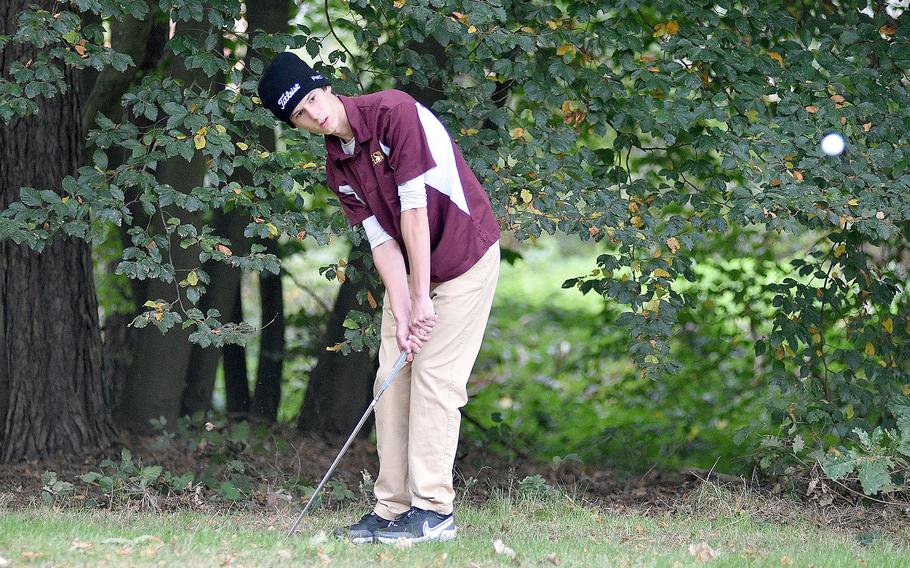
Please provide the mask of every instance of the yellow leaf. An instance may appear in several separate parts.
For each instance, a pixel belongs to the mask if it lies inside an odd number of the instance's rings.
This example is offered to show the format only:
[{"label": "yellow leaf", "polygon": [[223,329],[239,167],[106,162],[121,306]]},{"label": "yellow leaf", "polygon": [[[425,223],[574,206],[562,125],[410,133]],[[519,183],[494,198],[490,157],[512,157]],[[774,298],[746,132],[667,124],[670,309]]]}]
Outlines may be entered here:
[{"label": "yellow leaf", "polygon": [[662,23],[657,23],[654,29],[653,37],[659,37],[665,35],[666,31],[666,24]]},{"label": "yellow leaf", "polygon": [[188,274],[187,278],[187,282],[192,286],[194,286],[198,284],[199,280],[198,275],[194,269],[193,271],[192,271]]},{"label": "yellow leaf", "polygon": [[676,20],[672,20],[667,22],[665,28],[667,34],[672,35],[678,33],[679,29],[679,24]]},{"label": "yellow leaf", "polygon": [[804,176],[800,170],[793,170],[792,174],[795,179],[800,182],[804,180]]},{"label": "yellow leaf", "polygon": [[335,352],[336,352],[340,351],[343,345],[343,343],[336,343],[335,345],[328,347],[326,347],[326,351]]},{"label": "yellow leaf", "polygon": [[852,419],[855,413],[852,404],[848,404],[845,414],[847,418],[848,419]]},{"label": "yellow leaf", "polygon": [[367,294],[367,299],[369,304],[372,309],[376,309],[378,305],[371,292],[369,290]]},{"label": "yellow leaf", "polygon": [[857,198],[853,198],[848,201],[848,204],[852,206],[858,206],[859,204],[859,199]]},{"label": "yellow leaf", "polygon": [[340,271],[336,271],[336,277],[339,283],[344,284],[346,277],[343,271],[339,270]]},{"label": "yellow leaf", "polygon": [[875,355],[876,351],[874,346],[872,342],[870,341],[866,343],[864,351],[867,356],[871,357]]},{"label": "yellow leaf", "polygon": [[520,32],[521,31],[528,34],[532,34],[536,33],[536,29],[528,26],[525,26],[520,28]]},{"label": "yellow leaf", "polygon": [[194,135],[193,139],[195,147],[198,150],[203,149],[206,145],[206,139],[204,134],[198,134]]},{"label": "yellow leaf", "polygon": [[240,150],[244,151],[248,149],[248,145],[246,143],[242,142],[237,142],[236,145]]},{"label": "yellow leaf", "polygon": [[176,139],[181,140],[186,139],[187,136],[186,135],[181,133],[182,134],[177,134],[175,137]]},{"label": "yellow leaf", "polygon": [[552,30],[556,30],[559,26],[560,25],[556,22],[552,20],[548,20],[546,23],[548,27]]},{"label": "yellow leaf", "polygon": [[653,298],[645,304],[645,309],[653,313],[658,314],[660,309],[660,298]]},{"label": "yellow leaf", "polygon": [[871,122],[863,124],[863,129],[865,132],[869,132],[870,131],[872,127],[872,123]]},{"label": "yellow leaf", "polygon": [[557,56],[562,56],[568,53],[575,55],[576,49],[573,45],[569,44],[564,44],[559,47],[556,51]]},{"label": "yellow leaf", "polygon": [[261,159],[265,159],[269,157],[270,156],[270,152],[266,151],[263,151],[259,153],[259,158]]},{"label": "yellow leaf", "polygon": [[479,130],[475,128],[463,128],[461,129],[460,130],[461,134],[467,136],[471,136],[475,135],[479,133]]},{"label": "yellow leaf", "polygon": [[637,228],[640,228],[643,224],[643,220],[642,222],[641,216],[635,216],[630,220],[631,224]]},{"label": "yellow leaf", "polygon": [[670,278],[671,275],[665,270],[660,268],[657,268],[659,269],[654,270],[652,274],[656,277],[663,278]]},{"label": "yellow leaf", "polygon": [[346,265],[346,261],[343,259],[339,259],[338,264],[341,267],[345,267]]},{"label": "yellow leaf", "polygon": [[143,304],[143,307],[156,308],[156,309],[160,307],[158,302],[157,302],[150,300]]},{"label": "yellow leaf", "polygon": [[891,334],[892,332],[893,334],[893,322],[892,318],[888,317],[883,322],[883,327],[887,333]]},{"label": "yellow leaf", "polygon": [[462,13],[455,11],[457,12],[452,12],[452,16],[454,16],[456,20],[462,23],[466,23],[467,21],[467,17]]},{"label": "yellow leaf", "polygon": [[522,189],[520,193],[521,198],[523,202],[527,204],[531,202],[532,200],[532,195],[529,190],[525,189]]},{"label": "yellow leaf", "polygon": [[477,28],[475,26],[471,25],[468,29],[467,32],[470,34],[476,33],[477,32]]},{"label": "yellow leaf", "polygon": [[225,134],[226,132],[226,128],[222,125],[217,123],[214,127],[217,132],[221,134]]},{"label": "yellow leaf", "polygon": [[785,65],[784,58],[777,52],[773,52],[773,51],[768,54],[772,59],[773,59],[778,62],[781,67],[785,67]]},{"label": "yellow leaf", "polygon": [[511,138],[515,140],[522,139],[520,140],[525,140],[525,133],[524,129],[520,127],[515,127],[510,132]]},{"label": "yellow leaf", "polygon": [[901,388],[903,394],[907,396],[910,396],[910,384],[903,384]]},{"label": "yellow leaf", "polygon": [[820,334],[816,333],[812,335],[812,341],[813,345],[817,345],[821,342],[821,338]]},{"label": "yellow leaf", "polygon": [[846,246],[843,244],[841,244],[836,247],[834,251],[834,255],[838,258],[844,254],[846,250]]},{"label": "yellow leaf", "polygon": [[267,225],[268,230],[270,238],[276,238],[279,234],[279,232],[277,228],[273,223],[269,222]]},{"label": "yellow leaf", "polygon": [[781,180],[777,178],[775,178],[770,180],[770,184],[772,187],[776,187],[781,185]]},{"label": "yellow leaf", "polygon": [[758,120],[758,116],[759,116],[757,111],[753,109],[754,110],[749,110],[744,113],[744,117],[745,115],[749,121],[750,122],[755,122]]},{"label": "yellow leaf", "polygon": [[306,169],[316,168],[317,164],[314,162],[307,162],[302,165],[301,168]]},{"label": "yellow leaf", "polygon": [[412,76],[413,74],[413,70],[411,67],[407,67],[405,71],[406,76]]},{"label": "yellow leaf", "polygon": [[393,5],[396,9],[400,9],[405,5],[406,1],[407,0],[394,0]]}]

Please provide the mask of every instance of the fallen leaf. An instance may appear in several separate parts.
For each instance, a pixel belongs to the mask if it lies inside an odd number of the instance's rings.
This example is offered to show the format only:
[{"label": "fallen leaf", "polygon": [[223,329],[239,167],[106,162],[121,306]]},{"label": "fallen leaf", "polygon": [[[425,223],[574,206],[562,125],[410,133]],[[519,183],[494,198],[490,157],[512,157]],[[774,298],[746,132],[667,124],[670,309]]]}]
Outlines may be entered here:
[{"label": "fallen leaf", "polygon": [[519,140],[517,139],[525,140],[525,133],[524,129],[520,127],[515,127],[510,132],[511,138],[514,140]]},{"label": "fallen leaf", "polygon": [[300,230],[302,231],[299,231],[296,237],[297,239],[302,241],[303,240],[306,238],[306,233],[304,230]]},{"label": "fallen leaf", "polygon": [[562,56],[566,54],[570,53],[574,55],[576,51],[576,49],[573,45],[569,44],[564,44],[559,47],[556,51],[557,56]]},{"label": "fallen leaf", "polygon": [[90,548],[95,545],[92,543],[81,541],[78,539],[74,539],[71,544],[70,550],[85,550]]},{"label": "fallen leaf", "polygon": [[863,124],[863,129],[865,132],[869,132],[870,131],[872,127],[872,123],[871,122]]},{"label": "fallen leaf", "polygon": [[671,252],[675,254],[680,248],[680,244],[677,238],[673,237],[666,239],[666,243]]},{"label": "fallen leaf", "polygon": [[694,556],[701,561],[708,561],[716,559],[719,555],[719,552],[710,547],[706,542],[701,542],[697,544],[690,544],[688,548],[690,555]]},{"label": "fallen leaf", "polygon": [[893,36],[896,32],[896,27],[893,23],[889,23],[880,27],[879,31],[883,35],[889,37]]},{"label": "fallen leaf", "polygon": [[671,275],[665,270],[661,268],[657,268],[659,269],[654,270],[652,274],[656,277],[663,278],[669,278]]},{"label": "fallen leaf", "polygon": [[795,179],[800,182],[804,180],[804,177],[801,171],[797,170],[793,170],[792,174]]},{"label": "fallen leaf", "polygon": [[781,559],[781,564],[787,566],[793,565],[795,563],[794,562],[790,557],[785,555]]},{"label": "fallen leaf", "polygon": [[370,291],[368,291],[367,296],[367,300],[369,304],[372,309],[376,309],[378,305],[378,304]]},{"label": "fallen leaf", "polygon": [[86,52],[86,47],[85,49],[86,41],[83,39],[78,42],[74,47],[75,51],[82,57],[84,57]]},{"label": "fallen leaf", "polygon": [[414,544],[414,539],[406,538],[401,538],[403,539],[398,539],[394,542],[393,547],[400,549],[406,549],[411,548]]},{"label": "fallen leaf", "polygon": [[217,252],[218,252],[225,255],[232,255],[232,252],[230,248],[224,245],[220,244],[218,244],[215,248]]},{"label": "fallen leaf", "polygon": [[561,559],[554,553],[550,553],[547,557],[547,561],[556,566],[559,566],[561,563]]},{"label": "fallen leaf", "polygon": [[248,149],[248,145],[246,143],[242,142],[236,142],[235,144],[239,149],[244,151]]},{"label": "fallen leaf", "polygon": [[495,553],[499,554],[504,555],[513,560],[517,557],[515,551],[503,543],[500,539],[497,539],[492,542]]},{"label": "fallen leaf", "polygon": [[841,95],[832,95],[830,98],[836,103],[840,104],[845,102],[845,98]]},{"label": "fallen leaf", "polygon": [[780,53],[771,51],[768,55],[773,59],[778,62],[781,67],[784,68],[785,66],[784,58],[782,57]]},{"label": "fallen leaf", "polygon": [[808,113],[813,114],[817,112],[817,107],[810,105],[808,106],[806,106],[805,109]]},{"label": "fallen leaf", "polygon": [[396,9],[400,9],[405,5],[406,1],[407,0],[394,0],[393,5]]}]

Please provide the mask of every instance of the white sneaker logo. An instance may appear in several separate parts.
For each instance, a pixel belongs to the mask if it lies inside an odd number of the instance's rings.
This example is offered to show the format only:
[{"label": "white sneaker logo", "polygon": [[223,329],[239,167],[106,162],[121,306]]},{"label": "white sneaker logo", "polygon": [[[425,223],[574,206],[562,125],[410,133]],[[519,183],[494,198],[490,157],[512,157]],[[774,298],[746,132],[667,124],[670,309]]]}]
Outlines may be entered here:
[{"label": "white sneaker logo", "polygon": [[422,529],[423,537],[434,539],[440,537],[445,530],[453,524],[453,517],[450,517],[433,528],[431,528],[428,521],[424,521]]}]

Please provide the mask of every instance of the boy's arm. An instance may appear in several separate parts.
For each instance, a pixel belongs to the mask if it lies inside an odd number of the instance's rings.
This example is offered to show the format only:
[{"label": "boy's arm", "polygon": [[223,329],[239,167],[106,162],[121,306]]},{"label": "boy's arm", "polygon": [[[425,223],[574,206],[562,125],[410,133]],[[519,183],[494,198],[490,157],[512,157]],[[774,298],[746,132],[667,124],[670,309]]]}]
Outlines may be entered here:
[{"label": "boy's arm", "polygon": [[409,353],[407,360],[412,362],[414,353],[419,353],[423,341],[411,333],[409,324],[411,317],[412,308],[403,256],[398,244],[394,239],[390,239],[372,249],[373,260],[387,293],[390,305],[396,324],[396,336],[399,348]]},{"label": "boy's arm", "polygon": [[426,206],[401,211],[401,229],[409,261],[411,278],[409,290],[410,300],[410,313],[409,322],[410,332],[423,342],[428,341],[438,319],[429,293],[430,283],[430,243],[429,226]]}]

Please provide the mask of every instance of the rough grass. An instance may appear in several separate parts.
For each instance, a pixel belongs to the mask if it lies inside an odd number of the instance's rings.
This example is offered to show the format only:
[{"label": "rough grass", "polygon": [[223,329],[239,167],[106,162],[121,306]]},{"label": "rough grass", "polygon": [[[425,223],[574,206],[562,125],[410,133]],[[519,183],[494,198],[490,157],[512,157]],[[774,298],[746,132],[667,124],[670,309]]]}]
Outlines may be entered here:
[{"label": "rough grass", "polygon": [[[360,505],[333,511],[320,510],[305,519],[297,536],[289,540],[283,537],[295,513],[291,510],[264,514],[186,511],[158,514],[123,511],[35,508],[0,512],[0,554],[14,566],[219,566],[372,566],[379,565],[414,566],[699,566],[706,563],[719,566],[907,567],[910,563],[906,527],[869,522],[865,531],[824,527],[824,520],[801,510],[798,502],[768,498],[747,490],[730,490],[707,483],[689,495],[680,506],[657,513],[607,505],[584,504],[558,491],[532,495],[498,495],[481,504],[463,503],[456,512],[460,538],[450,543],[426,543],[405,547],[378,545],[356,546],[327,536],[335,527],[347,523],[364,513]],[[493,547],[497,539],[506,547]]]}]

